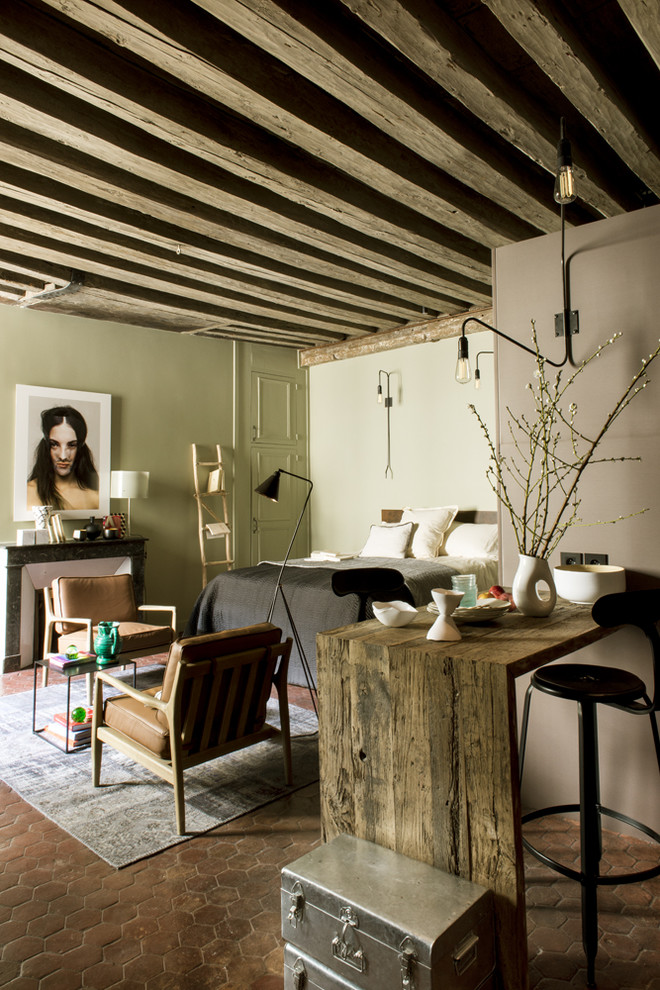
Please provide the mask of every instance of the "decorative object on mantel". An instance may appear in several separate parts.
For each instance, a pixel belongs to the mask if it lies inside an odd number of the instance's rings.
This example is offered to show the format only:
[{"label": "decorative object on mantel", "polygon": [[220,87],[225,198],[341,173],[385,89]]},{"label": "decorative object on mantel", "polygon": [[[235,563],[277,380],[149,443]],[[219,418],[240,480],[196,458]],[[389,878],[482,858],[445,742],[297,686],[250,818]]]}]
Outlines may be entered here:
[{"label": "decorative object on mantel", "polygon": [[[533,411],[516,415],[508,408],[508,430],[513,449],[511,456],[500,453],[490,436],[488,428],[473,405],[469,407],[477,419],[490,449],[487,479],[509,516],[520,556],[520,566],[513,583],[513,598],[519,609],[526,615],[543,616],[552,612],[556,598],[554,580],[547,561],[569,528],[575,525],[586,525],[580,517],[579,484],[588,465],[641,460],[636,456],[594,457],[608,430],[628,405],[648,384],[647,371],[660,352],[660,345],[646,358],[614,404],[597,433],[590,438],[577,427],[578,404],[574,401],[568,402],[567,394],[584,370],[622,335],[618,332],[600,346],[563,381],[561,369],[552,383],[546,375],[546,361],[538,351],[536,329],[532,321],[532,338],[536,354],[535,382],[526,384],[533,401]],[[597,523],[613,523],[640,513],[635,512]],[[538,582],[544,582],[549,592],[543,598],[538,593]],[[560,454],[562,440],[567,442],[568,454]],[[537,566],[529,560],[545,561]]]},{"label": "decorative object on mantel", "polygon": [[118,539],[120,535],[120,525],[113,515],[106,515],[103,519],[102,525],[103,529],[103,538],[109,540]]},{"label": "decorative object on mantel", "polygon": [[32,513],[35,523],[35,529],[42,530],[47,530],[48,526],[48,521],[53,510],[53,506],[47,505],[37,505],[32,508]]},{"label": "decorative object on mantel", "polygon": [[127,498],[127,526],[125,535],[131,535],[131,499],[139,498],[147,499],[149,490],[149,472],[143,471],[111,471],[110,498]]},{"label": "decorative object on mantel", "polygon": [[438,612],[438,617],[428,631],[426,638],[433,641],[459,641],[463,637],[451,616],[460,603],[464,592],[458,592],[447,589],[432,589],[431,593]]},{"label": "decorative object on mantel", "polygon": [[61,512],[52,512],[48,521],[48,529],[51,543],[64,543],[66,540],[62,522],[62,517]]},{"label": "decorative object on mantel", "polygon": [[92,515],[85,527],[86,537],[89,540],[95,540],[102,534],[103,528],[100,522]]},{"label": "decorative object on mantel", "polygon": [[[384,402],[387,418],[387,464],[385,472],[386,479],[389,471],[390,478],[393,478],[393,471],[391,465],[391,434],[390,417],[393,401],[390,391],[390,379],[391,373],[379,370],[378,377],[377,400],[380,404]],[[381,382],[381,376],[385,376],[386,380],[386,393],[383,398],[383,388]]]}]

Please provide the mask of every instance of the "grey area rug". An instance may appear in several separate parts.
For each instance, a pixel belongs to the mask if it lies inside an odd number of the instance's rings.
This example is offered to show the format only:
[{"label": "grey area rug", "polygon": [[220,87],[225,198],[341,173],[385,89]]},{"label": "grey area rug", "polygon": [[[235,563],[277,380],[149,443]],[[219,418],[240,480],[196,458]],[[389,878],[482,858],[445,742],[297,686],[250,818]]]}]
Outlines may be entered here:
[{"label": "grey area rug", "polygon": [[[91,786],[91,750],[87,748],[67,755],[32,732],[32,690],[0,699],[0,778],[21,797],[111,865],[121,867],[232,820],[319,779],[316,714],[290,705],[294,785],[286,787],[281,746],[277,740],[268,740],[185,772],[186,836],[175,834],[173,787],[119,753],[104,745],[100,788]],[[58,683],[37,691],[37,728],[52,719],[53,714],[66,710],[66,686]],[[138,688],[145,688],[162,680],[163,667],[138,670]],[[79,704],[84,693],[84,680],[72,683],[71,705]],[[269,702],[268,722],[279,725],[277,702]]]}]

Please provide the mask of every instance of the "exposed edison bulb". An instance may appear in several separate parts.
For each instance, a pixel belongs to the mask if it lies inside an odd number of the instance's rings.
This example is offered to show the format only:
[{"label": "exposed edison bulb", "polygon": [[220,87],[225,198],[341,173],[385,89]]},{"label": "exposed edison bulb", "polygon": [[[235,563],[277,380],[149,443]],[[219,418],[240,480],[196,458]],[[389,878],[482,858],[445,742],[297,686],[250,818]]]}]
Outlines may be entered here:
[{"label": "exposed edison bulb", "polygon": [[458,355],[455,374],[455,379],[458,384],[466,384],[471,380],[471,376],[467,338],[464,334],[458,338]]},{"label": "exposed edison bulb", "polygon": [[560,139],[557,146],[556,171],[556,176],[554,188],[554,199],[558,204],[566,205],[574,201],[577,196],[573,167],[571,145],[566,136],[564,117],[560,121]]},{"label": "exposed edison bulb", "polygon": [[383,399],[383,393],[382,386],[379,384],[377,388],[377,402],[382,405]]},{"label": "exposed edison bulb", "polygon": [[574,201],[577,197],[574,174],[571,165],[563,165],[559,167],[556,177],[554,188],[554,200],[559,204],[566,205]]},{"label": "exposed edison bulb", "polygon": [[481,381],[480,370],[477,368],[475,368],[474,379],[475,389],[480,389],[481,385]]}]

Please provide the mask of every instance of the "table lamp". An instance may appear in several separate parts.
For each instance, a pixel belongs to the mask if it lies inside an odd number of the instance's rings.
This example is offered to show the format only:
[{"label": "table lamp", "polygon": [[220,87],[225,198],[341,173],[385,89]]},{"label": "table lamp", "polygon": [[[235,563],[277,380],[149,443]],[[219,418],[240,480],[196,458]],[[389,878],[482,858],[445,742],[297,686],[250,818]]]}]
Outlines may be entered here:
[{"label": "table lamp", "polygon": [[149,472],[141,471],[111,471],[110,497],[115,498],[127,498],[127,535],[131,535],[131,498],[148,498],[149,480]]}]

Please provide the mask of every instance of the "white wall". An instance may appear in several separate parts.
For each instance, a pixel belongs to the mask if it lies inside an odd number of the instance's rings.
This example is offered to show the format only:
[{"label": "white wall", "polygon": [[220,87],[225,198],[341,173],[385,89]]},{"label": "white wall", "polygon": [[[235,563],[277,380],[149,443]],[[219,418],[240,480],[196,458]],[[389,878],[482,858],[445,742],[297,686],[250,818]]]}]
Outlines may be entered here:
[{"label": "white wall", "polygon": [[[660,302],[660,206],[653,207],[566,231],[566,247],[571,273],[571,307],[579,310],[580,332],[573,342],[575,359],[583,360],[616,331],[624,336],[580,376],[576,397],[581,424],[589,436],[599,427],[642,361],[657,346]],[[642,456],[641,463],[612,463],[588,468],[580,488],[582,517],[587,521],[625,516],[644,508],[649,510],[613,525],[572,528],[560,550],[607,553],[611,563],[626,566],[629,587],[660,587],[660,502],[658,498],[658,444],[660,429],[660,366],[652,366],[649,385],[617,421],[603,445],[604,456]],[[551,358],[561,358],[562,342],[554,337],[553,314],[561,309],[560,242],[556,233],[495,251],[494,281],[497,325],[522,341],[528,342],[532,317],[537,321],[541,351]],[[599,706],[603,803],[660,830],[660,788],[648,717],[629,715]],[[528,807],[540,807],[577,800],[577,763],[576,706],[535,692],[523,800]],[[647,645],[640,633],[626,630],[580,653],[577,658],[633,670],[651,687],[653,672]],[[533,372],[533,359],[503,341],[498,358],[500,407],[522,408],[524,384]],[[513,537],[505,518],[502,525],[503,583],[511,584],[517,559]],[[520,697],[526,686],[526,678],[516,682]],[[559,551],[550,563],[559,563]]]},{"label": "white wall", "polygon": [[[482,388],[475,390],[473,384],[461,386],[454,381],[457,347],[455,338],[317,366],[310,369],[311,476],[315,484],[312,506],[312,548],[347,552],[362,548],[372,523],[379,521],[381,508],[422,507],[457,504],[462,508],[494,509],[497,503],[485,479],[486,447],[474,417],[467,408],[473,402],[492,427],[494,420],[493,359],[489,354],[481,358]],[[391,411],[391,463],[394,477],[384,477],[387,463],[385,406],[377,403],[378,370],[389,372],[393,405]],[[492,350],[492,335],[486,332],[469,335],[471,358],[480,350]]]}]

